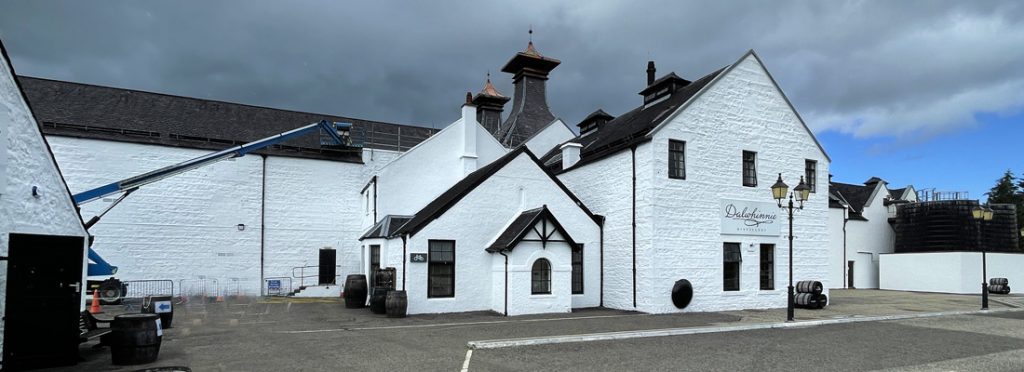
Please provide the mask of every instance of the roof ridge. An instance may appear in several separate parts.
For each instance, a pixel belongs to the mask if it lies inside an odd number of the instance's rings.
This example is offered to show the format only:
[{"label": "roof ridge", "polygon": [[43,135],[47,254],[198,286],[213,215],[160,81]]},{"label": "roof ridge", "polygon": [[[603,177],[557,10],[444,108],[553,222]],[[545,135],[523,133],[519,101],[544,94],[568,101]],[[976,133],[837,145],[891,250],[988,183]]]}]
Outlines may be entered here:
[{"label": "roof ridge", "polygon": [[335,117],[345,119],[356,120],[369,123],[433,129],[433,127],[422,126],[413,124],[404,124],[364,119],[335,114],[331,114],[306,111],[300,111],[295,109],[281,108],[229,101],[218,99],[214,99],[195,97],[131,88],[126,88],[114,86],[70,81],[24,75],[15,75],[16,81],[25,78],[64,84],[68,84],[88,87],[148,94],[191,100],[193,101],[219,103],[249,107],[253,108],[289,112],[293,113]]}]

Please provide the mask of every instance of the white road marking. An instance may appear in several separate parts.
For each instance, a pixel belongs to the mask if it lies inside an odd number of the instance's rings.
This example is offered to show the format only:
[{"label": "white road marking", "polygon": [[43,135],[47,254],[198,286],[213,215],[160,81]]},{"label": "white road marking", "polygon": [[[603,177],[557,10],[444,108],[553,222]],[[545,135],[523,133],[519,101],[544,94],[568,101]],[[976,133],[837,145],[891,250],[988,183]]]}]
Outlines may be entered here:
[{"label": "white road marking", "polygon": [[473,350],[472,349],[468,349],[466,355],[461,371],[462,372],[468,372],[468,370]]},{"label": "white road marking", "polygon": [[471,349],[492,349],[525,346],[596,341],[605,341],[627,339],[684,335],[743,331],[765,329],[777,329],[810,327],[824,325],[877,321],[897,320],[919,318],[960,315],[974,315],[990,313],[1013,312],[1024,311],[1024,309],[1002,309],[1001,310],[965,311],[929,313],[868,317],[858,317],[797,322],[755,324],[723,327],[702,327],[658,329],[651,330],[610,332],[542,337],[498,340],[471,341],[466,345]]},{"label": "white road marking", "polygon": [[453,326],[479,325],[512,323],[541,322],[555,321],[593,319],[622,317],[641,316],[645,316],[648,314],[624,314],[622,315],[608,315],[560,318],[527,319],[517,320],[484,321],[472,322],[446,323],[419,324],[415,325],[382,326],[374,327],[357,327],[328,329],[310,330],[286,331],[278,331],[277,333],[293,334],[310,333],[318,333],[348,331],[373,330],[406,329],[413,328],[429,328]]}]

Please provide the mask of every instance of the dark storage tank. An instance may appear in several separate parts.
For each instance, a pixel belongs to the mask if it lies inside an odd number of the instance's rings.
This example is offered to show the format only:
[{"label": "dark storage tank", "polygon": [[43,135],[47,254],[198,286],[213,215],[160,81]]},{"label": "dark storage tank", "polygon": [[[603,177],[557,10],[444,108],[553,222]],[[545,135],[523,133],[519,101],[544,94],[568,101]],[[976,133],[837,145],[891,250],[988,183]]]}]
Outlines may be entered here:
[{"label": "dark storage tank", "polygon": [[[978,236],[978,221],[972,218],[971,210],[980,204],[977,200],[946,200],[903,204],[897,206],[897,215],[894,219],[895,241],[894,253],[956,251],[980,251]],[[993,220],[982,222],[981,244],[990,252],[1019,252],[1015,205],[1009,204],[993,204],[989,206],[993,211]]]}]

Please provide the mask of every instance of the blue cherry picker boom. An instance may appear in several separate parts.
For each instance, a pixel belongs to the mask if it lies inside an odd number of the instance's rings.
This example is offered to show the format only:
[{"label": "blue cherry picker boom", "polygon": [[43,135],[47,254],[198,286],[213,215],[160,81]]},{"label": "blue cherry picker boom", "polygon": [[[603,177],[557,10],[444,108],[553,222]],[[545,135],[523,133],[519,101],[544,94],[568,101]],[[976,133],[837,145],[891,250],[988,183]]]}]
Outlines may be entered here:
[{"label": "blue cherry picker boom", "polygon": [[[98,187],[73,195],[73,199],[76,207],[111,195],[120,194],[109,206],[85,223],[85,229],[90,229],[108,212],[140,187],[192,170],[225,160],[244,156],[250,153],[314,131],[319,129],[321,134],[321,146],[359,147],[363,145],[361,136],[353,136],[353,128],[351,123],[331,122],[324,120],[285,132],[202,156]],[[117,273],[118,267],[110,264],[92,248],[91,237],[88,253],[88,276],[110,276]],[[103,281],[90,281],[89,290],[99,289],[104,302],[115,301],[123,295],[125,290],[119,280],[111,278]]]}]

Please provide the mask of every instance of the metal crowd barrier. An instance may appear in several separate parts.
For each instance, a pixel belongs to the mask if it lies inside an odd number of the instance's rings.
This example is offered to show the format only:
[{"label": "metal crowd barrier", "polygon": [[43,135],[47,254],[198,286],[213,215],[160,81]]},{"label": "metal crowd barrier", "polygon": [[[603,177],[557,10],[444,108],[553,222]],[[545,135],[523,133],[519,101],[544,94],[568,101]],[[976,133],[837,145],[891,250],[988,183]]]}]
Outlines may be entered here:
[{"label": "metal crowd barrier", "polygon": [[216,297],[222,295],[220,286],[217,279],[207,279],[183,279],[179,281],[179,287],[180,299],[182,303],[189,303],[195,301],[201,303],[214,302]]},{"label": "metal crowd barrier", "polygon": [[286,296],[293,291],[292,284],[292,278],[288,277],[269,277],[264,279],[263,287],[265,292],[264,292],[266,296]]},{"label": "metal crowd barrier", "polygon": [[121,299],[121,303],[125,309],[131,311],[142,305],[144,299],[156,296],[165,296],[174,297],[174,285],[173,280],[127,280],[121,282],[125,291]]}]

